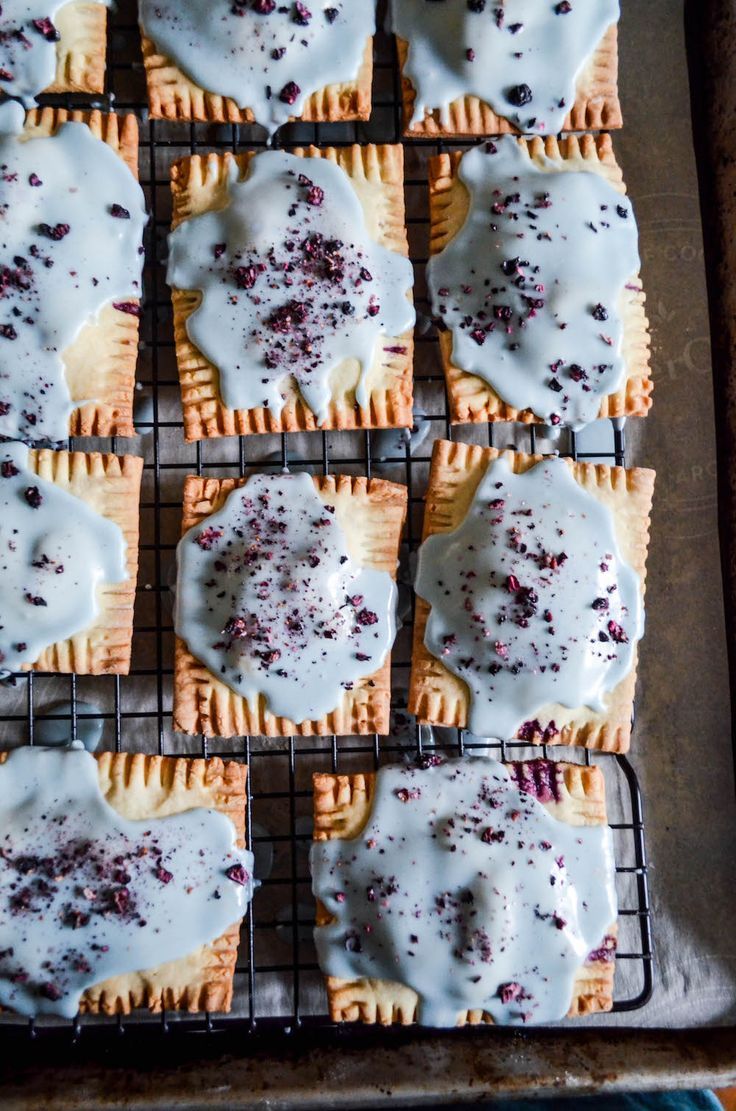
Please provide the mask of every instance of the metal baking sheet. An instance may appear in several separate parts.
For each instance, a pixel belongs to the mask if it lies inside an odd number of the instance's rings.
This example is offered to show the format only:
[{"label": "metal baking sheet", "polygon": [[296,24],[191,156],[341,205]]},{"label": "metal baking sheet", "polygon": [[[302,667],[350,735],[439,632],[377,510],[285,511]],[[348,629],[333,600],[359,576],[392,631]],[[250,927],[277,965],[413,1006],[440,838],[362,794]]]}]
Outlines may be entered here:
[{"label": "metal baking sheet", "polygon": [[[639,217],[644,281],[654,341],[655,405],[650,419],[626,427],[626,462],[656,467],[658,474],[648,578],[648,632],[644,644],[631,761],[643,787],[649,852],[656,960],[654,995],[644,1008],[599,1019],[590,1029],[521,1034],[492,1031],[442,1037],[391,1032],[374,1037],[290,1032],[248,1045],[226,1030],[192,1044],[174,1018],[153,1050],[131,1021],[121,1026],[128,1056],[121,1059],[100,1023],[85,1023],[74,1051],[72,1090],[98,1107],[121,1097],[122,1071],[138,1062],[144,1074],[136,1091],[126,1094],[132,1106],[179,1105],[252,1106],[269,1090],[276,1106],[337,1104],[349,1091],[351,1105],[372,1105],[392,1093],[394,1103],[477,1098],[491,1093],[626,1087],[730,1079],[736,1058],[730,1030],[690,1032],[696,1026],[733,1024],[736,1008],[736,959],[730,938],[736,899],[731,881],[735,835],[730,703],[716,495],[717,462],[708,311],[682,0],[622,0],[621,89],[625,126],[613,139]],[[135,678],[118,680],[36,678],[0,695],[0,740],[27,739],[30,713],[73,693],[104,708],[106,746],[165,752],[200,751],[200,745],[170,733],[170,552],[178,534],[181,479],[192,468],[223,474],[285,449],[278,437],[183,448],[166,289],[160,269],[149,274],[147,329],[138,375],[145,388],[157,382],[156,437],[144,434],[137,449],[146,455],[140,595],[136,616]],[[283,848],[278,823],[307,843],[308,769],[338,756],[354,769],[375,756],[373,743],[340,741],[335,748],[318,744],[274,746],[268,783],[254,790],[280,796],[250,815],[278,861]],[[143,127],[142,167],[159,220],[154,230],[160,260],[168,220],[166,170],[173,157],[220,144],[250,145],[251,131],[158,124],[151,134]],[[110,80],[118,111],[141,106],[143,86],[132,7],[124,3],[112,20]],[[369,458],[364,436],[289,437],[288,455],[353,471]],[[433,417],[430,438],[446,434],[439,362],[430,332],[418,346],[418,403]],[[273,918],[273,944],[285,943],[285,976],[305,941],[311,907],[308,886],[296,882],[297,859],[285,862],[289,899],[305,906],[305,920]],[[68,1095],[33,1062],[34,1043],[5,1028],[19,1071],[18,1106],[34,1091],[65,1107]],[[412,253],[416,260],[427,256],[423,200],[427,148],[407,144],[407,173]],[[373,121],[357,133],[362,142],[391,140],[396,86],[394,70],[377,69]],[[410,479],[416,536],[427,465],[418,462],[402,471]],[[620,446],[609,427],[583,439],[582,451],[615,455]],[[529,432],[508,426],[494,430],[495,443],[529,450]],[[684,1033],[601,1030],[602,1023],[685,1028]],[[322,144],[349,139],[353,133],[325,126],[306,134]],[[173,1085],[164,1079],[160,1063],[185,1058],[191,1062]],[[44,1041],[42,1057],[60,1063],[70,1050]],[[104,1093],[95,1063],[104,1053],[112,1067]],[[487,429],[459,428],[456,438],[475,441],[487,436]],[[243,744],[217,743],[208,750],[243,752]],[[296,991],[312,993],[307,967]],[[304,138],[295,130],[282,136],[284,146]],[[609,784],[617,782],[611,760],[606,760]]]}]

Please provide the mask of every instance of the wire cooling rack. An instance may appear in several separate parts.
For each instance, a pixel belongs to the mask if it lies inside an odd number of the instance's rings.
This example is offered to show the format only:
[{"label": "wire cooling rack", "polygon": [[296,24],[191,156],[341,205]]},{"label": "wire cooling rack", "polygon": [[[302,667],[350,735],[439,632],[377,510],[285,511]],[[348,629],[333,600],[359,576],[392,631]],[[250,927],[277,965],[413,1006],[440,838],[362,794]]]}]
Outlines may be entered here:
[{"label": "wire cooling rack", "polygon": [[[253,1035],[303,1031],[336,1033],[329,1021],[311,937],[313,910],[308,871],[312,771],[369,771],[381,763],[432,750],[461,755],[471,751],[518,759],[541,754],[520,742],[488,743],[462,731],[417,726],[406,713],[411,631],[411,555],[418,545],[432,441],[440,436],[530,451],[558,450],[573,457],[625,464],[624,428],[606,424],[602,443],[591,444],[568,432],[553,443],[544,438],[550,431],[511,425],[451,428],[443,380],[424,284],[427,243],[427,159],[447,144],[415,139],[405,143],[407,217],[418,314],[415,369],[418,420],[411,445],[402,433],[330,432],[244,437],[184,445],[169,296],[163,275],[170,215],[169,168],[175,159],[206,150],[240,150],[264,147],[263,132],[251,126],[179,124],[148,120],[139,35],[133,2],[123,2],[109,20],[108,91],[104,98],[43,98],[49,103],[136,113],[140,126],[140,171],[151,217],[146,236],[145,302],[138,373],[137,440],[71,440],[69,447],[143,454],[145,463],[141,507],[141,557],[131,674],[124,678],[21,674],[0,690],[0,742],[35,741],[53,706],[75,738],[91,723],[102,721],[104,749],[241,758],[249,765],[248,835],[261,884],[243,927],[231,1016],[138,1015],[24,1023],[3,1016],[4,1034],[50,1037],[100,1037],[107,1031],[228,1031]],[[183,480],[187,473],[242,476],[254,470],[287,465],[292,469],[382,476],[408,485],[409,511],[400,572],[403,624],[393,653],[393,730],[389,737],[250,739],[216,742],[173,734],[171,720],[173,641],[171,602]],[[653,953],[642,803],[635,771],[626,757],[596,757],[585,751],[545,749],[542,754],[604,765],[616,854],[619,903],[619,944],[614,1012],[642,1008],[651,994]],[[381,32],[376,36],[373,112],[370,122],[345,125],[290,125],[279,133],[278,146],[402,142],[399,80],[393,41]]]}]

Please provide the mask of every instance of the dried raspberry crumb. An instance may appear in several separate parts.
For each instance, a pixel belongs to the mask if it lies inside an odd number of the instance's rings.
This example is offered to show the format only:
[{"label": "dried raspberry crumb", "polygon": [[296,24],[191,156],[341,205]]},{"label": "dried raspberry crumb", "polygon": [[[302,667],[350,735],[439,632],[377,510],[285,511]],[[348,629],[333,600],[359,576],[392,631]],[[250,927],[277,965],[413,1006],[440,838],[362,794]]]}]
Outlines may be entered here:
[{"label": "dried raspberry crumb", "polygon": [[46,223],[39,224],[39,232],[49,238],[55,241],[59,241],[65,237],[71,230],[69,224],[59,223],[53,226]]},{"label": "dried raspberry crumb", "polygon": [[30,507],[36,509],[42,505],[43,498],[37,486],[32,486],[25,489],[24,496],[26,501]]},{"label": "dried raspberry crumb", "polygon": [[50,18],[41,18],[37,19],[33,19],[32,23],[35,29],[40,32],[47,41],[52,42],[57,42],[60,38],[60,34],[52,22]]},{"label": "dried raspberry crumb", "polygon": [[250,879],[250,875],[242,864],[234,864],[226,870],[227,877],[233,882],[243,886],[247,885]]},{"label": "dried raspberry crumb", "polygon": [[301,92],[300,88],[295,82],[291,81],[286,84],[279,93],[279,98],[282,102],[290,105],[294,104]]}]

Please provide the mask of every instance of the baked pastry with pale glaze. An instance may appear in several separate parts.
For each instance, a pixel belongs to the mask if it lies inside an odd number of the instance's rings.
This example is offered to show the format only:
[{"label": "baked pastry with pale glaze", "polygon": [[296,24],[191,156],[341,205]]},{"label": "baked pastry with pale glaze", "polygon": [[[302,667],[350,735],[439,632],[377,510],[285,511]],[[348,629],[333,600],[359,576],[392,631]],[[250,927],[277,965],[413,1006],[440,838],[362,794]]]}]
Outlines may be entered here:
[{"label": "baked pastry with pale glaze", "polygon": [[[575,101],[564,121],[561,131],[610,130],[622,127],[623,123],[618,92],[618,28],[613,24],[605,33],[594,53],[578,77]],[[402,92],[404,125],[406,137],[435,138],[460,138],[490,136],[519,132],[515,126],[477,97],[469,95],[458,98],[450,104],[444,122],[439,107],[426,112],[423,120],[412,123],[416,94],[411,82],[404,72],[409,47],[407,41],[397,36],[399,64],[402,71]]]},{"label": "baked pastry with pale glaze", "polygon": [[[324,423],[320,424],[292,378],[285,378],[280,389],[286,400],[280,412],[262,406],[248,409],[227,409],[220,394],[218,370],[190,340],[186,322],[203,300],[198,291],[173,288],[174,332],[184,415],[184,431],[187,441],[228,435],[342,429],[410,427],[412,423],[412,380],[413,338],[410,332],[398,337],[382,337],[376,344],[372,365],[365,372],[369,403],[362,407],[355,402],[359,369],[354,359],[346,360],[330,374],[331,398]],[[346,173],[360,202],[370,238],[386,249],[408,258],[403,188],[403,149],[399,146],[352,146],[343,148],[300,148],[291,152],[299,157],[326,159]],[[227,194],[229,178],[235,168],[240,182],[246,178],[255,152],[233,155],[229,153],[196,155],[173,164],[171,172],[173,203],[172,230],[194,217],[222,208]]]},{"label": "baked pastry with pale glaze", "polygon": [[98,616],[93,627],[83,630],[66,640],[50,645],[28,669],[41,672],[88,674],[127,674],[130,667],[136,582],[138,568],[139,502],[143,460],[137,457],[95,453],[53,451],[44,449],[29,452],[29,466],[36,474],[82,500],[101,516],[119,526],[126,542],[126,561],[128,577],[124,582],[99,585],[97,591]]},{"label": "baked pastry with pale glaze", "polygon": [[[317,773],[313,776],[314,826],[314,841],[349,840],[358,837],[370,818],[376,781],[375,773],[345,775]],[[414,1023],[417,1019],[418,995],[413,989],[395,981],[368,979],[349,981],[327,976],[326,981],[330,1018],[336,1022],[360,1022],[385,1025]],[[606,824],[605,784],[601,768],[559,763],[559,797],[542,803],[554,818],[573,826],[601,826]],[[580,1017],[612,1009],[616,931],[615,922],[608,930],[599,949],[580,966],[575,978],[569,1017]],[[470,1010],[460,1017],[459,1025],[476,1025],[493,1022],[491,1016],[483,1010]],[[318,902],[316,916],[317,926],[327,925],[332,920],[326,908]],[[517,765],[519,779],[526,775],[534,782],[534,761]]]},{"label": "baked pastry with pale glaze", "polygon": [[[435,442],[428,490],[426,495],[423,538],[455,530],[464,519],[490,462],[503,456],[514,474],[522,474],[538,464],[544,457],[439,440]],[[638,575],[642,593],[645,589],[647,552],[654,471],[637,468],[629,469],[565,460],[578,484],[610,511],[621,556]],[[605,708],[598,712],[587,707],[569,708],[556,704],[543,707],[523,729],[523,739],[531,743],[573,744],[609,752],[625,752],[629,749],[636,678],[636,649],[634,645],[632,668],[604,699]],[[462,728],[468,725],[470,698],[468,686],[425,647],[425,634],[430,608],[420,596],[416,599],[409,706],[420,722]]]},{"label": "baked pastry with pale glaze", "polygon": [[[650,336],[641,276],[633,273],[623,291],[618,309],[623,325],[622,354],[626,369],[624,382],[616,392],[602,398],[598,417],[646,416],[651,406],[653,386],[650,361]],[[529,409],[518,409],[502,399],[490,383],[483,378],[460,368],[453,363],[453,331],[449,329],[439,332],[439,343],[446,379],[452,424],[504,421],[544,424],[544,419]],[[579,171],[597,174],[624,196],[626,192],[622,172],[616,161],[610,136],[577,136],[518,139],[519,145],[527,151],[536,168],[549,168],[544,159],[550,160],[555,171]],[[429,163],[430,203],[430,256],[438,255],[454,238],[462,227],[469,209],[469,192],[457,174],[464,154],[458,151],[433,156]]]},{"label": "baked pastry with pale glaze", "polygon": [[[135,432],[133,421],[133,403],[139,338],[140,300],[134,299],[124,303],[122,309],[108,303],[95,319],[84,326],[73,344],[63,352],[64,369],[72,401],[78,403],[70,418],[69,436],[133,436]],[[28,112],[25,131],[29,138],[51,136],[66,122],[84,123],[96,138],[107,144],[127,166],[134,178],[138,181],[138,124],[135,115],[106,114],[97,110],[87,111],[45,107]],[[72,5],[62,11],[82,6],[88,12],[102,13],[104,38],[105,8],[100,5]]]},{"label": "baked pastry with pale glaze", "polygon": [[[389,729],[390,699],[390,654],[376,673],[357,680],[351,689],[344,691],[339,705],[320,719],[297,722],[271,714],[261,693],[253,704],[206,668],[177,636],[175,658],[173,724],[178,731],[209,736],[263,735],[267,736],[385,734]],[[407,488],[381,479],[332,475],[313,478],[315,489],[326,506],[334,506],[334,518],[345,533],[351,557],[357,566],[387,572],[395,580],[400,541],[407,509]],[[232,491],[246,484],[244,479],[221,479],[187,476],[184,488],[182,535],[221,509]]]}]

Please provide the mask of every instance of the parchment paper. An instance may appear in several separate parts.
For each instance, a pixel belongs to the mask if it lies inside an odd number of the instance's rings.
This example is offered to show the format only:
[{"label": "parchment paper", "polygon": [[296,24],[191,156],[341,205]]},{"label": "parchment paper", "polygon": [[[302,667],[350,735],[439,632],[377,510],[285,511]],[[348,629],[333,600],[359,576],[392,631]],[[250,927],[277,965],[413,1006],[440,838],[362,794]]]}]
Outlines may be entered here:
[{"label": "parchment paper", "polygon": [[[647,586],[648,628],[642,651],[632,758],[644,795],[656,955],[654,998],[643,1010],[593,1019],[593,1025],[688,1026],[736,1021],[736,954],[732,926],[736,912],[733,870],[736,830],[726,652],[718,542],[713,397],[703,255],[691,127],[681,0],[623,0],[620,46],[624,129],[613,138],[640,224],[644,283],[653,335],[655,402],[651,417],[627,425],[628,462],[655,467],[658,473]],[[159,739],[155,713],[159,696],[170,709],[172,645],[170,629],[172,548],[178,536],[182,479],[197,464],[197,449],[183,446],[180,427],[160,427],[161,501],[155,507],[152,471],[145,472],[140,590],[136,614],[134,678],[120,680],[121,731],[115,721],[115,681],[79,679],[76,695],[96,704],[106,714],[104,746],[157,752]],[[252,789],[281,797],[256,798],[253,809],[260,872],[274,880],[257,894],[257,964],[313,961],[310,937],[312,904],[307,877],[310,771],[331,768],[330,744],[317,740],[297,743],[292,775],[288,742],[253,742],[253,749],[273,754],[251,760]],[[43,678],[0,691],[0,744],[27,740],[27,700],[39,711],[71,692],[68,678]],[[432,439],[446,432],[437,346],[428,332],[417,348],[417,403],[434,419],[420,458],[427,460]],[[158,418],[162,422],[181,420],[165,285],[158,271],[158,336],[168,342],[159,352]],[[426,257],[426,227],[416,220],[426,214],[426,149],[406,146],[407,200],[413,258]],[[173,157],[189,153],[189,129],[184,125],[158,125],[158,135],[181,142],[156,154],[159,258],[165,258],[166,168]],[[257,976],[255,1002],[258,1015],[292,1013],[295,1002],[290,974]],[[235,441],[203,444],[200,459],[210,473],[232,473],[239,457]],[[339,458],[363,458],[364,437],[329,433],[327,440],[333,468],[361,472],[359,464],[340,465]],[[306,967],[299,978],[299,1003],[305,1013],[325,1011],[319,975]],[[340,741],[340,770],[372,768],[372,742]],[[604,756],[612,818],[628,812],[623,777]],[[419,534],[427,464],[417,459],[412,468],[412,531]],[[289,452],[321,466],[321,436],[289,437]],[[390,109],[377,108],[371,125],[359,130],[363,142],[390,138]],[[244,458],[262,464],[281,444],[275,436],[248,440]],[[200,753],[200,741],[173,735],[168,717],[162,743],[166,753]],[[396,698],[399,703],[408,676],[407,629],[397,645]],[[611,451],[612,433],[609,425],[583,435],[582,450]],[[508,426],[496,429],[496,444],[529,449],[527,432]],[[637,991],[635,967],[619,962],[617,996]],[[300,923],[291,923],[291,875],[296,863]],[[139,377],[147,389],[153,375],[149,346],[142,350]],[[127,446],[154,461],[153,439],[149,433]],[[235,1013],[248,1014],[247,979],[239,976]],[[461,440],[486,442],[486,429],[463,427],[454,433]],[[211,743],[208,750],[244,754],[243,741]],[[392,76],[378,71],[374,95],[390,95]],[[385,476],[407,482],[407,467],[399,464],[382,468]],[[283,834],[293,828],[301,839],[294,860]],[[222,131],[196,129],[202,149]],[[152,548],[157,518],[162,540],[160,565]],[[417,265],[417,293],[422,311],[423,266]],[[119,40],[120,52],[136,49],[131,40]],[[249,130],[243,128],[240,145],[247,150]],[[324,129],[322,143],[341,135]],[[283,145],[300,140],[294,129]],[[156,294],[149,274],[149,301]],[[288,795],[298,791],[292,812]]]}]

